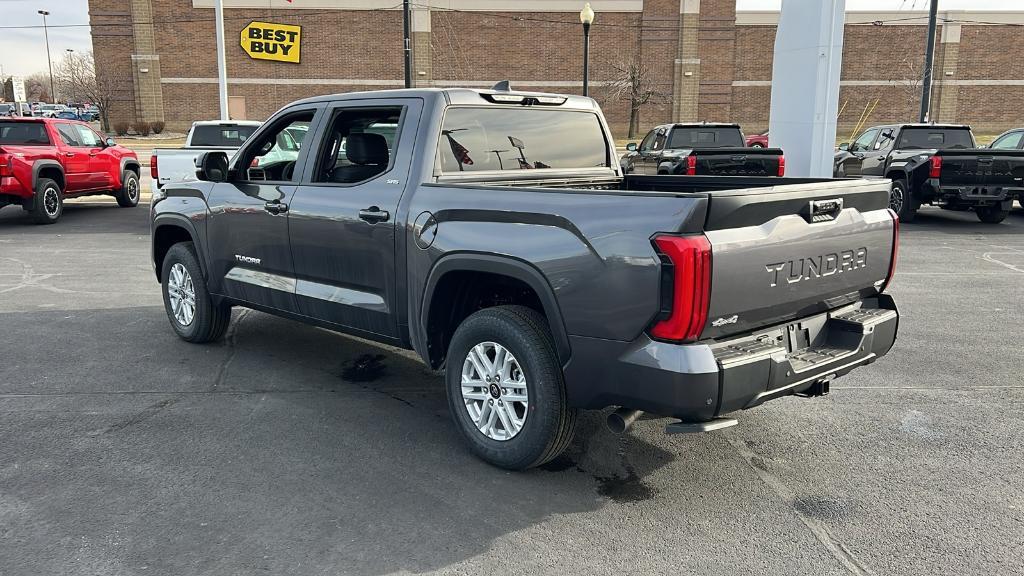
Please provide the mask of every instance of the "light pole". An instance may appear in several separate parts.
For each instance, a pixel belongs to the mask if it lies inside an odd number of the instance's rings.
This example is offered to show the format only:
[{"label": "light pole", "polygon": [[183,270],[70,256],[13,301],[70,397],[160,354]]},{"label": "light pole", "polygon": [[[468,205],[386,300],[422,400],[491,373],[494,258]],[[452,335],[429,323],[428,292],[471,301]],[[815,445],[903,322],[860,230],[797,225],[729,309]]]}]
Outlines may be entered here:
[{"label": "light pole", "polygon": [[[72,56],[75,50],[71,49],[65,49],[67,56],[66,55],[68,69],[70,72],[74,65],[71,61]],[[76,104],[78,103],[76,98],[75,83],[73,76],[70,83],[71,98],[72,102]]]},{"label": "light pole", "polygon": [[583,50],[583,96],[589,96],[589,44],[590,28],[595,18],[595,14],[588,1],[580,13],[580,20],[583,26],[584,43]]},{"label": "light pole", "polygon": [[226,55],[224,41],[224,27],[223,4],[223,0],[215,0],[215,34],[217,45],[216,53],[218,72],[218,87],[220,120],[229,120],[229,113],[227,83],[226,60]]},{"label": "light pole", "polygon": [[403,41],[404,63],[404,88],[412,88],[412,59],[410,29],[410,4],[409,0],[403,0]]},{"label": "light pole", "polygon": [[920,123],[930,120],[930,100],[933,77],[934,47],[936,33],[938,0],[931,0],[929,14],[929,18],[923,82],[922,98],[919,119]]},{"label": "light pole", "polygon": [[44,35],[46,46],[48,64],[50,85],[50,95],[51,103],[55,103],[56,101],[54,93],[54,88],[52,68],[52,64],[50,56],[50,51],[48,39],[48,33],[46,17],[51,13],[45,10],[37,10],[38,14],[42,15],[43,19]]}]

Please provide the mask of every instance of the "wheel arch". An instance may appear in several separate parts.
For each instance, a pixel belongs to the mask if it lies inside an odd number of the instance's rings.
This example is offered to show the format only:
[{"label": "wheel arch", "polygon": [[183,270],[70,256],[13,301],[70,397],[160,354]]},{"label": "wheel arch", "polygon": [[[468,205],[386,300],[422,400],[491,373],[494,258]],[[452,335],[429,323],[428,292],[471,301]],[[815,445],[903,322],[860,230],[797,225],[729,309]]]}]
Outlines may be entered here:
[{"label": "wheel arch", "polygon": [[[446,256],[437,261],[427,278],[420,307],[419,324],[420,341],[423,345],[421,354],[431,367],[439,368],[448,350],[430,346],[432,322],[436,322],[439,310],[445,310],[454,295],[446,293],[452,287],[446,279],[476,274],[490,278],[508,278],[513,284],[520,283],[531,290],[551,332],[560,364],[564,366],[571,356],[568,337],[558,303],[553,291],[543,273],[530,263],[513,257],[473,253],[460,253]],[[455,326],[445,326],[449,334],[454,332]]]},{"label": "wheel arch", "polygon": [[175,214],[158,215],[153,224],[152,239],[151,243],[152,257],[156,276],[158,281],[162,281],[161,273],[163,260],[172,246],[182,242],[192,242],[196,248],[197,256],[204,278],[208,278],[207,265],[198,235],[192,223],[185,217]]},{"label": "wheel arch", "polygon": [[34,163],[32,169],[32,187],[34,191],[37,187],[37,183],[40,178],[49,178],[56,181],[62,192],[66,190],[66,182],[65,173],[62,165],[55,160],[50,160],[39,160]]}]

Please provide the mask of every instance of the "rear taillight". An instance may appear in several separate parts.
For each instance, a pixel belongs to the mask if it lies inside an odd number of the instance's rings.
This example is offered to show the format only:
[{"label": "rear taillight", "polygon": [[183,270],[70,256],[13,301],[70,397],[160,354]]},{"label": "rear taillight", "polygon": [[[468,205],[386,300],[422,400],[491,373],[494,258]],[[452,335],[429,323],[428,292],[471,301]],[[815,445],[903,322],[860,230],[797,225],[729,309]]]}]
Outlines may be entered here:
[{"label": "rear taillight", "polygon": [[696,171],[697,159],[695,156],[691,155],[686,158],[686,175],[696,175]]},{"label": "rear taillight", "polygon": [[662,258],[662,303],[659,318],[650,330],[651,336],[659,339],[679,342],[696,340],[702,332],[707,320],[710,291],[711,245],[705,236],[656,236],[653,241]]},{"label": "rear taillight", "polygon": [[13,176],[13,156],[4,154],[0,154],[0,177]]},{"label": "rear taillight", "polygon": [[158,182],[159,180],[158,162],[157,155],[153,154],[150,158],[150,175],[153,180]]},{"label": "rear taillight", "polygon": [[897,213],[889,208],[888,212],[893,222],[893,243],[891,256],[888,274],[886,279],[879,292],[884,292],[891,283],[894,276],[898,258],[899,246],[899,219]]},{"label": "rear taillight", "polygon": [[780,155],[778,161],[778,167],[777,176],[782,178],[785,174],[785,159],[784,155]]},{"label": "rear taillight", "polygon": [[930,160],[929,178],[935,179],[940,178],[941,171],[942,165],[942,158],[939,156],[932,156]]}]

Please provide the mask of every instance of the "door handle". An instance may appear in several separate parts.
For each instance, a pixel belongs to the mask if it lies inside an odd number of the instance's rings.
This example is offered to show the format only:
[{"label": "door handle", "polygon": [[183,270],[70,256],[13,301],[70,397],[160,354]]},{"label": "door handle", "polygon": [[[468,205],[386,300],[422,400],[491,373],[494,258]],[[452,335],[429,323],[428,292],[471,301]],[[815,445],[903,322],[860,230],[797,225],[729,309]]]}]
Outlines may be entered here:
[{"label": "door handle", "polygon": [[881,155],[876,157],[877,160],[885,160],[886,156],[885,155]]},{"label": "door handle", "polygon": [[275,215],[287,212],[289,208],[287,204],[275,201],[276,202],[267,202],[264,207],[265,211],[271,214],[275,214]]},{"label": "door handle", "polygon": [[75,153],[71,152],[66,152],[65,151],[64,156],[69,157],[74,157],[75,155]]},{"label": "door handle", "polygon": [[376,206],[372,206],[368,208],[360,210],[358,214],[360,219],[372,224],[382,222],[386,222],[390,217],[389,211],[382,210]]}]

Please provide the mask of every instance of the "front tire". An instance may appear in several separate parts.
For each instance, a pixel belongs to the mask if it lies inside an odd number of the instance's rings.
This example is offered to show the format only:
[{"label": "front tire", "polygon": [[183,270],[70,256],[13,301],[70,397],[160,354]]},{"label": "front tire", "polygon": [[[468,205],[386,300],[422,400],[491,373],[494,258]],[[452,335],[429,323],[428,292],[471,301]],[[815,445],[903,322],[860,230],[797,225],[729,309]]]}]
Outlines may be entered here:
[{"label": "front tire", "polygon": [[140,197],[140,188],[139,179],[135,172],[127,169],[122,175],[121,181],[122,185],[115,195],[116,199],[120,207],[134,207],[138,205]]},{"label": "front tire", "polygon": [[32,219],[39,224],[52,224],[58,221],[62,214],[63,210],[63,193],[60,187],[54,180],[46,178],[40,178],[37,182],[37,186],[36,195],[33,202],[33,206],[30,212]]},{"label": "front tire", "polygon": [[892,188],[890,192],[889,208],[893,210],[898,216],[901,223],[911,223],[915,221],[918,204],[916,204],[906,180],[904,179],[892,180]]},{"label": "front tire", "polygon": [[975,209],[976,214],[981,222],[991,224],[997,224],[1002,222],[1008,215],[1010,211],[1002,209],[998,206],[988,206],[984,207],[979,207]]},{"label": "front tire", "polygon": [[231,306],[215,305],[210,296],[192,242],[184,242],[173,245],[163,260],[161,277],[163,298],[167,315],[173,329],[183,340],[194,343],[204,343],[218,340],[223,337],[229,325],[231,317]]},{"label": "front tire", "polygon": [[568,408],[562,371],[545,318],[533,310],[522,306],[499,306],[479,311],[471,315],[459,325],[449,345],[445,380],[449,405],[454,422],[474,453],[487,462],[506,469],[523,470],[546,463],[561,454],[573,438],[578,411]]}]

